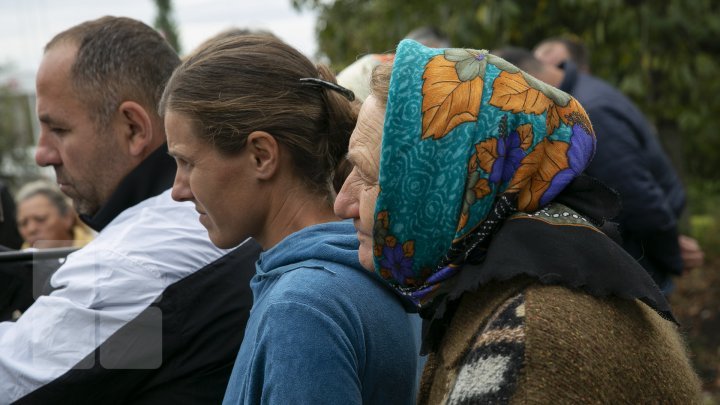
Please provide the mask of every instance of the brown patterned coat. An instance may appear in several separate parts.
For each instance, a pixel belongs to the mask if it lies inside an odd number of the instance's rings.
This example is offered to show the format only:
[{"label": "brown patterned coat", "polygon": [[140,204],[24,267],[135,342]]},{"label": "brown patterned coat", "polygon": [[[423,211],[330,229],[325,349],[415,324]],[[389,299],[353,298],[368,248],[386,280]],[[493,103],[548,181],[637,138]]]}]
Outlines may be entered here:
[{"label": "brown patterned coat", "polygon": [[417,404],[501,403],[584,404],[655,403],[688,404],[700,402],[700,383],[688,360],[686,349],[675,325],[638,300],[631,301],[618,298],[597,298],[580,291],[557,286],[549,286],[516,279],[508,282],[488,284],[476,292],[464,296],[438,351],[430,354],[423,377]]}]

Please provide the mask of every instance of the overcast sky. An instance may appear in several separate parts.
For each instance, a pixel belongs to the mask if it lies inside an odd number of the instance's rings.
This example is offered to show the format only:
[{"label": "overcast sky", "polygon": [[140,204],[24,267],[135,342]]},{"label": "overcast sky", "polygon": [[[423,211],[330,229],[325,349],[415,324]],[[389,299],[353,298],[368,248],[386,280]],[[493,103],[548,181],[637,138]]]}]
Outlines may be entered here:
[{"label": "overcast sky", "polygon": [[[106,15],[124,16],[131,17],[152,25],[156,14],[156,8],[153,0],[0,0],[0,65],[12,65],[14,70],[26,76],[34,73],[41,59],[43,46],[57,33],[78,23]],[[179,29],[182,49],[187,52],[207,38],[222,30],[232,27],[261,28],[269,30],[310,57],[314,56],[317,48],[314,36],[315,14],[307,12],[299,13],[292,9],[290,0],[173,0],[174,16]]]}]

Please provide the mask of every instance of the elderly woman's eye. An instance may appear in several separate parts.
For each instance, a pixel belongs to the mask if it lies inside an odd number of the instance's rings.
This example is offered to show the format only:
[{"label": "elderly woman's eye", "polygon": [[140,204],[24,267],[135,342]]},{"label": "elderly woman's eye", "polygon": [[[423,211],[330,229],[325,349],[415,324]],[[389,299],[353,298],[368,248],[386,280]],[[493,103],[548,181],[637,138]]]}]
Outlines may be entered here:
[{"label": "elderly woman's eye", "polygon": [[378,184],[376,179],[372,179],[372,178],[362,173],[359,173],[359,176],[362,182],[362,184],[363,188],[368,189],[374,187]]}]

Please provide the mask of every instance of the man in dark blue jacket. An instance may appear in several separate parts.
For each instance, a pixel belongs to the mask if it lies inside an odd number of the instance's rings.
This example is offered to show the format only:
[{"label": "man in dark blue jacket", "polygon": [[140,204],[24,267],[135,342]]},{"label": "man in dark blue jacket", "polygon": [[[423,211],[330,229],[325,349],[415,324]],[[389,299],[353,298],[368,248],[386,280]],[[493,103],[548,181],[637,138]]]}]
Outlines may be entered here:
[{"label": "man in dark blue jacket", "polygon": [[516,48],[506,48],[496,53],[533,76],[572,95],[582,104],[589,116],[597,137],[596,154],[586,171],[620,193],[623,208],[616,220],[619,224],[625,250],[642,264],[666,294],[672,290],[672,276],[680,275],[684,267],[679,241],[678,221],[685,204],[685,192],[677,174],[663,150],[653,129],[641,112],[627,97],[609,84],[589,74],[581,72],[572,60],[566,60],[559,66],[542,63],[527,50]]}]

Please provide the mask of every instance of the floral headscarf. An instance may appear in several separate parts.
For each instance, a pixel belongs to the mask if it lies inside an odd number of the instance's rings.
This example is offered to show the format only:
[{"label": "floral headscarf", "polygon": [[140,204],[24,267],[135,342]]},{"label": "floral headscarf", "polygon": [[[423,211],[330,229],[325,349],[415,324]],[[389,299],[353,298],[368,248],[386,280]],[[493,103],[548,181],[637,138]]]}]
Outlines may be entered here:
[{"label": "floral headscarf", "polygon": [[421,308],[450,288],[462,266],[478,245],[486,242],[503,219],[516,211],[533,212],[550,202],[587,166],[594,153],[595,139],[588,116],[578,102],[567,94],[541,82],[500,58],[483,50],[427,48],[411,40],[404,40],[398,47],[393,66],[382,141],[379,178],[380,190],[375,213],[374,240],[375,269],[381,277]]}]

